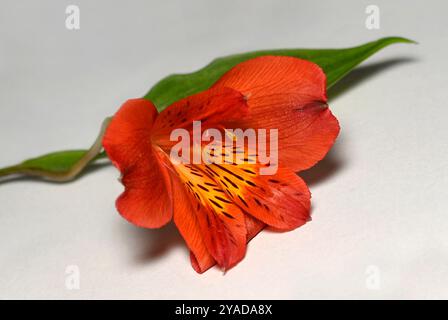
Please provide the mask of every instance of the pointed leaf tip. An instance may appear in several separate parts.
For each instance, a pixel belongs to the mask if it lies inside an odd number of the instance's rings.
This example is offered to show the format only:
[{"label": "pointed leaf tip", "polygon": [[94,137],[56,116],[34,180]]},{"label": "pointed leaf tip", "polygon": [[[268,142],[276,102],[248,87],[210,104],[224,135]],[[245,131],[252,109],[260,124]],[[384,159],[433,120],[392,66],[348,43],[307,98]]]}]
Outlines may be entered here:
[{"label": "pointed leaf tip", "polygon": [[312,61],[317,64],[323,69],[327,76],[327,87],[329,88],[346,75],[359,64],[380,50],[391,44],[398,43],[409,43],[416,44],[415,41],[402,37],[395,36],[382,38],[359,46],[349,48],[337,49],[281,49],[256,51],[232,55],[215,59],[209,64],[198,71],[187,74],[173,74],[161,80],[151,88],[144,98],[151,100],[157,106],[157,110],[161,111],[174,102],[193,94],[200,92],[207,89],[212,85],[224,74],[237,64],[253,58],[265,55],[275,55],[296,57]]}]

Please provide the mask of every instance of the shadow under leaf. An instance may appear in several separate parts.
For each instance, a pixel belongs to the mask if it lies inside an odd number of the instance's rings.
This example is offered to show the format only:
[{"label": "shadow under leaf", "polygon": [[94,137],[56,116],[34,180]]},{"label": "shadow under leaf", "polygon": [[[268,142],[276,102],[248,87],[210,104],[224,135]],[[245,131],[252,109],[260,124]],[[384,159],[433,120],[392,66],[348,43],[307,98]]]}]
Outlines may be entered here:
[{"label": "shadow under leaf", "polygon": [[384,70],[399,65],[413,62],[418,61],[414,58],[408,57],[402,57],[400,58],[395,58],[375,63],[367,64],[367,65],[358,67],[352,71],[346,76],[337,83],[333,87],[328,90],[328,97],[330,101],[338,98],[342,94],[356,87],[356,86]]}]

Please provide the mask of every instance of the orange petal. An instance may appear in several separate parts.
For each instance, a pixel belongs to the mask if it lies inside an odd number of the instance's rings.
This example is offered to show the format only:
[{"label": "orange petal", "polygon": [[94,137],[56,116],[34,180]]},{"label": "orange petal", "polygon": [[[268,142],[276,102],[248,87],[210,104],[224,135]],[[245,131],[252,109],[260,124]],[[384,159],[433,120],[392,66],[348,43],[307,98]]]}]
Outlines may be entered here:
[{"label": "orange petal", "polygon": [[[252,182],[256,184],[256,187],[250,186],[242,197],[251,208],[248,212],[259,220],[276,229],[285,231],[294,229],[306,223],[310,217],[310,193],[308,188],[305,183],[295,172],[288,168],[278,168],[277,174],[270,176],[260,176]],[[259,186],[264,184],[266,186],[261,188]]]},{"label": "orange petal", "polygon": [[247,242],[248,242],[253,239],[256,235],[264,229],[266,225],[262,222],[255,218],[249,215],[245,215],[245,219],[247,232]]},{"label": "orange petal", "polygon": [[[193,165],[176,165],[175,169],[186,190],[189,197],[190,211],[196,218],[200,233],[207,249],[219,266],[225,270],[231,268],[243,259],[246,250],[247,234],[243,211],[234,203],[228,197],[215,181],[197,166]],[[197,260],[199,256],[192,250]],[[176,206],[175,211],[178,210]]]},{"label": "orange petal", "polygon": [[163,147],[164,144],[171,145],[168,141],[171,133],[175,129],[182,128],[191,131],[193,121],[201,121],[201,126],[202,130],[209,128],[221,129],[222,124],[225,120],[238,119],[244,117],[247,113],[248,109],[245,97],[239,92],[229,88],[218,88],[205,91],[188,97],[176,102],[160,113],[155,122],[152,135],[155,142]]},{"label": "orange petal", "polygon": [[191,252],[190,256],[193,268],[199,273],[203,273],[215,264],[215,261],[209,252],[204,242],[200,227],[198,222],[198,218],[192,206],[191,200],[185,189],[184,185],[179,180],[177,177],[173,177],[172,181],[174,202],[174,221],[180,233],[186,242],[187,245]]},{"label": "orange petal", "polygon": [[334,142],[339,132],[339,126],[337,120],[331,113],[326,104],[326,77],[320,67],[311,62],[291,57],[263,56],[239,64],[224,75],[212,88],[218,88],[229,87],[241,92],[248,98],[249,112],[249,118],[233,123],[232,127],[271,129],[279,129],[279,156],[280,164],[291,168],[295,171],[307,169],[323,158]]},{"label": "orange petal", "polygon": [[[207,251],[205,248],[205,245],[197,245],[196,249],[191,251],[190,255],[191,263],[193,267],[198,273],[202,273],[214,266],[216,262]],[[257,234],[263,230],[266,225],[262,222],[249,215],[245,215],[245,221],[247,232],[247,242],[253,239]],[[190,230],[187,235],[191,236],[191,235],[195,234],[191,225]],[[176,212],[174,216],[176,220]],[[193,239],[189,241],[194,241]]]},{"label": "orange petal", "polygon": [[122,180],[125,190],[117,200],[116,205],[118,210],[122,216],[132,223],[141,227],[154,228],[160,227],[171,220],[172,214],[171,199],[169,195],[171,189],[167,169],[159,162],[159,156],[152,147],[150,136],[151,129],[157,113],[152,103],[143,99],[135,99],[126,101],[114,116],[105,134],[103,141],[103,146],[109,157],[122,174]]},{"label": "orange petal", "polygon": [[296,175],[292,169],[279,167],[275,175],[259,175],[259,166],[254,164],[228,165],[211,164],[208,170],[212,170],[216,174],[217,180],[224,190],[230,195],[231,199],[243,209],[247,213],[264,223],[274,228],[281,230],[292,230],[304,224],[309,219],[310,205],[310,193],[306,185],[301,178]]}]

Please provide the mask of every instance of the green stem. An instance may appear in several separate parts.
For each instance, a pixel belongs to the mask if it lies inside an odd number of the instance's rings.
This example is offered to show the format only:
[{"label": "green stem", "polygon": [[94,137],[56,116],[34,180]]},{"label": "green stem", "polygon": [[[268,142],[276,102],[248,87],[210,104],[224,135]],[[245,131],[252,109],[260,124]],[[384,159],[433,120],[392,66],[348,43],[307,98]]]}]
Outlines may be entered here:
[{"label": "green stem", "polygon": [[16,166],[12,166],[3,168],[0,169],[0,177],[6,176],[10,175],[15,174],[19,171],[20,171],[20,166],[18,165],[14,165]]},{"label": "green stem", "polygon": [[112,118],[108,117],[103,121],[100,132],[95,141],[88,150],[82,151],[81,155],[77,157],[73,163],[63,170],[49,170],[44,168],[29,164],[29,161],[16,165],[7,167],[0,169],[0,177],[3,177],[15,174],[22,174],[41,178],[46,180],[58,182],[64,182],[72,180],[78,176],[83,170],[87,166],[92,162],[99,159],[107,157],[106,153],[102,149],[102,139],[107,128]]}]

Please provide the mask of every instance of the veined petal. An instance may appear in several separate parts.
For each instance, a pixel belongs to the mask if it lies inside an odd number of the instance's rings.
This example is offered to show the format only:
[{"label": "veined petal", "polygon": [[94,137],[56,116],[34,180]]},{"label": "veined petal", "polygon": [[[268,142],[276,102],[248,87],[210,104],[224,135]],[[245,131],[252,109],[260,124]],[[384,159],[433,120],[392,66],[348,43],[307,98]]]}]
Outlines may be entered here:
[{"label": "veined petal", "polygon": [[[213,266],[216,261],[221,268],[230,269],[244,257],[247,243],[267,225],[279,230],[289,230],[299,227],[309,219],[310,203],[310,194],[305,184],[292,170],[285,168],[278,168],[274,175],[260,175],[260,168],[266,165],[231,162],[222,164],[178,164],[173,167],[183,185],[176,190],[175,209],[175,220],[191,251],[191,261],[195,270],[201,273]],[[240,148],[229,148],[223,155],[232,150],[235,157]],[[249,158],[249,153],[248,149],[244,153],[244,158]],[[186,198],[184,190],[189,190]]]},{"label": "veined petal", "polygon": [[171,187],[168,172],[160,161],[159,156],[151,144],[151,131],[157,112],[153,104],[145,99],[135,99],[126,101],[113,118],[107,129],[103,141],[104,148],[109,157],[122,174],[122,182],[126,190],[121,194],[116,203],[117,209],[124,218],[136,225],[149,228],[158,228],[171,220],[172,214]]},{"label": "veined petal", "polygon": [[246,96],[249,107],[249,117],[231,124],[235,127],[269,129],[278,129],[278,140],[280,164],[289,167],[295,171],[307,169],[323,158],[334,142],[339,132],[338,120],[332,115],[326,103],[326,77],[320,67],[311,62],[292,57],[264,56],[240,63],[224,75],[212,88],[219,88],[228,87],[239,91]]},{"label": "veined petal", "polygon": [[[225,194],[220,195],[222,190],[215,191],[211,186],[215,182],[193,165],[173,164],[173,180],[177,190],[173,193],[174,201],[174,220],[192,253],[191,258],[192,264],[196,271],[203,272],[216,263],[223,269],[230,269],[244,257],[246,245],[246,230],[243,213],[238,206],[225,199]],[[193,129],[193,121],[201,121],[201,135],[206,129],[211,128],[223,131],[222,125],[226,119],[243,118],[247,113],[248,109],[245,97],[239,92],[229,88],[212,89],[183,99],[170,106],[158,115],[151,132],[152,141],[168,156],[174,143],[169,140],[171,133],[176,129],[184,129],[191,134]],[[177,184],[180,178],[184,187],[180,188]],[[177,200],[180,196],[184,200]],[[193,153],[193,147],[189,151]]]},{"label": "veined petal", "polygon": [[[195,247],[194,245],[195,250],[191,250],[190,255],[191,262],[192,266],[198,273],[202,273],[214,266],[216,262],[207,251],[204,244],[200,245],[199,240]],[[244,218],[246,226],[247,234],[247,243],[253,239],[256,235],[264,229],[266,225],[262,222],[251,216],[246,214]],[[191,241],[195,242],[194,237],[200,237],[200,234],[192,225],[188,228],[181,228],[184,230],[191,230],[189,231],[185,231],[187,234],[185,238],[187,242]],[[173,218],[176,220],[176,213]],[[193,245],[189,245],[190,249]]]},{"label": "veined petal", "polygon": [[172,180],[173,190],[174,221],[180,233],[184,239],[190,251],[191,263],[196,272],[203,273],[216,263],[214,259],[206,247],[199,223],[198,222],[198,217],[194,209],[190,196],[188,195],[184,185],[178,178],[173,176]]},{"label": "veined petal", "polygon": [[[195,239],[202,239],[198,230],[198,227],[193,224],[186,228],[182,225],[184,221],[181,218],[178,228],[184,230],[190,230],[185,232],[184,238],[188,243],[193,242],[187,246],[194,249],[190,251],[190,256],[191,264],[194,270],[199,273],[203,273],[215,265],[216,263],[215,259],[209,254],[203,242]],[[246,227],[247,233],[246,237],[248,244],[250,240],[251,240],[266,227],[266,224],[260,221],[251,216],[247,214],[243,216],[246,223]],[[197,218],[193,215],[189,219],[195,219]],[[176,222],[176,213],[174,215],[174,219]],[[175,212],[180,212],[176,209]],[[192,214],[191,212],[188,213]],[[193,220],[186,220],[191,221]]]},{"label": "veined petal", "polygon": [[266,227],[266,224],[255,218],[249,215],[245,215],[245,219],[247,232],[247,243],[251,240],[260,232]]},{"label": "veined petal", "polygon": [[[284,231],[292,230],[306,223],[310,217],[310,201],[311,195],[308,188],[305,183],[295,172],[288,168],[284,168],[280,167],[275,175],[269,176],[262,175],[252,181],[256,186],[251,186],[245,190],[242,197],[250,208],[249,214],[273,228]],[[262,185],[266,187],[259,187]]]},{"label": "veined petal", "polygon": [[[181,219],[187,219],[191,229],[194,220],[191,216],[195,216],[197,223],[195,226],[200,233],[203,241],[208,251],[220,267],[226,270],[236,265],[245,256],[247,238],[247,234],[243,211],[227,197],[226,193],[221,189],[217,183],[197,166],[180,164],[174,167],[187,192],[191,213],[189,217],[183,212],[183,217],[179,217],[177,211],[180,206],[176,204],[175,222]],[[197,244],[193,245],[189,244],[189,246],[193,253],[201,270],[205,264],[202,251]],[[188,234],[185,238],[188,243],[193,243]],[[185,225],[186,221],[180,221],[175,223],[181,225]],[[193,260],[193,267],[196,262]],[[185,230],[185,226],[180,226]]]},{"label": "veined petal", "polygon": [[222,129],[223,123],[227,120],[232,120],[244,118],[247,114],[248,110],[246,99],[240,92],[229,88],[218,88],[205,91],[185,98],[171,105],[159,114],[154,124],[152,135],[155,142],[160,145],[171,145],[169,139],[171,132],[175,129],[185,129],[190,132],[193,127],[193,121],[200,121],[202,130],[209,128]]},{"label": "veined petal", "polygon": [[[262,222],[273,228],[280,230],[292,230],[306,223],[309,218],[310,210],[310,193],[306,185],[300,177],[288,168],[279,167],[274,175],[259,175],[260,166],[257,164],[247,164],[227,165],[213,164],[208,167],[207,171],[212,171],[218,184],[222,187],[229,196],[229,198],[248,214],[256,218],[255,222]],[[262,224],[257,223],[251,229],[255,234],[249,236],[255,236],[258,228],[262,229]]]}]

